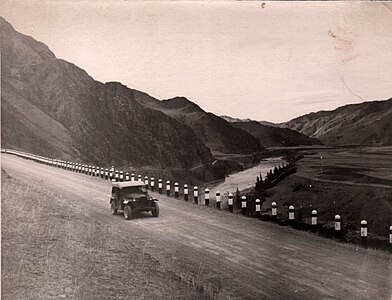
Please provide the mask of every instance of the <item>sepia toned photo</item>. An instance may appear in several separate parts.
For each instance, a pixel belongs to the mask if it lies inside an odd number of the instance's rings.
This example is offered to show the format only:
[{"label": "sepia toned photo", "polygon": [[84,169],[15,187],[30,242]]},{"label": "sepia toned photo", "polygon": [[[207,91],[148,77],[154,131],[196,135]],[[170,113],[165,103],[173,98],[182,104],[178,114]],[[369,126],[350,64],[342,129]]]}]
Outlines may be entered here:
[{"label": "sepia toned photo", "polygon": [[2,0],[0,6],[1,85],[1,299],[258,299],[392,299],[392,1],[234,1]]}]

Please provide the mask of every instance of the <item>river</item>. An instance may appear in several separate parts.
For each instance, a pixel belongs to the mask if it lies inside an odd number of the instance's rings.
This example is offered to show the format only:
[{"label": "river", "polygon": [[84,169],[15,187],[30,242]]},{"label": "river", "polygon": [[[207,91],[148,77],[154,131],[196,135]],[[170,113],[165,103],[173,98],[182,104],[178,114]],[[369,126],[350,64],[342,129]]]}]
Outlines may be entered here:
[{"label": "river", "polygon": [[268,158],[264,160],[256,166],[237,173],[232,174],[223,181],[216,184],[215,186],[209,187],[210,191],[211,198],[215,198],[215,192],[220,191],[222,195],[226,193],[235,193],[237,189],[242,190],[255,186],[257,175],[258,177],[260,173],[264,179],[269,170],[274,168],[274,167],[283,163],[282,157],[275,157],[271,158]]}]

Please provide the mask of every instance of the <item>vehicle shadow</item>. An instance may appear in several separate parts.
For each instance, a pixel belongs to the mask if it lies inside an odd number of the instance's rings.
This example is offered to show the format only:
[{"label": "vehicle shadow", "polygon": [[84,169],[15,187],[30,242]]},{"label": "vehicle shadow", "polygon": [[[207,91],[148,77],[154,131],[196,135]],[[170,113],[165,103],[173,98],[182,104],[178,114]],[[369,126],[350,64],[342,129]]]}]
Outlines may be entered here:
[{"label": "vehicle shadow", "polygon": [[[133,212],[132,215],[131,219],[129,221],[135,220],[152,219],[156,219],[152,216],[151,212]],[[119,216],[123,218],[124,218],[124,214],[123,212],[119,212],[118,215]]]}]

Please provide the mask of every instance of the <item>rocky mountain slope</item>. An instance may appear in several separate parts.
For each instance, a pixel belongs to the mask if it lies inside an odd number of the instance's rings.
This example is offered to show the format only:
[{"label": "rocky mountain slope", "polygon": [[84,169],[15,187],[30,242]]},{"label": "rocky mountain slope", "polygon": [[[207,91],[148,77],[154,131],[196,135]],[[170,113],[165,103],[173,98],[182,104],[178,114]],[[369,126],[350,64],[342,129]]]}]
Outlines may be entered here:
[{"label": "rocky mountain slope", "polygon": [[260,144],[258,140],[242,129],[234,127],[227,121],[211,113],[207,113],[197,105],[184,97],[178,97],[171,99],[160,101],[138,91],[134,91],[136,98],[143,106],[160,111],[186,125],[190,127],[196,134],[211,150],[214,155],[227,154],[240,154],[247,155],[260,152],[264,149]]},{"label": "rocky mountain slope", "polygon": [[135,100],[134,92],[121,84],[113,82],[104,84],[93,79],[85,71],[70,63],[56,58],[46,45],[15,31],[12,26],[0,17],[1,58],[2,62],[2,114],[1,127],[2,147],[9,147],[51,157],[78,160],[88,163],[113,164],[126,167],[150,166],[157,168],[180,168],[189,169],[202,166],[210,166],[214,160],[210,151],[188,126],[185,126],[173,118],[159,111],[145,107]]},{"label": "rocky mountain slope", "polygon": [[243,129],[258,139],[263,146],[270,147],[286,147],[310,145],[318,145],[322,144],[320,141],[314,138],[311,138],[303,134],[291,129],[285,128],[274,127],[263,125],[256,121],[243,122],[236,122],[232,123],[232,126]]},{"label": "rocky mountain slope", "polygon": [[328,145],[392,145],[392,97],[391,99],[382,101],[373,101],[356,104],[342,106],[332,111],[322,111],[305,115],[294,119],[288,122],[281,124],[281,126],[296,130],[308,136],[316,138]]}]

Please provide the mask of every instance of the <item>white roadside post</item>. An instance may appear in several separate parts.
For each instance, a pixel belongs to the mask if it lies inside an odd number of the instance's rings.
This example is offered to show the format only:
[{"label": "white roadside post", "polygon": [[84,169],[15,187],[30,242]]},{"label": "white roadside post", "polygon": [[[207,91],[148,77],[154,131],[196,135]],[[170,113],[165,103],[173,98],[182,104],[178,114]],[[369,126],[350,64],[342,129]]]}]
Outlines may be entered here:
[{"label": "white roadside post", "polygon": [[341,236],[341,219],[340,215],[335,215],[334,221],[335,220],[334,228],[334,232],[335,238],[340,238]]},{"label": "white roadside post", "polygon": [[149,177],[147,176],[145,176],[144,181],[144,183],[147,189],[149,188]]},{"label": "white roadside post", "polygon": [[109,178],[109,171],[106,167],[105,169],[105,180],[108,180]]},{"label": "white roadside post", "polygon": [[125,181],[129,181],[130,179],[129,172],[126,172],[125,175]]},{"label": "white roadside post", "polygon": [[140,173],[138,176],[138,181],[142,182],[140,181],[142,181],[142,175]]},{"label": "white roadside post", "polygon": [[123,171],[120,171],[119,177],[119,181],[122,182],[124,181],[124,176]]},{"label": "white roadside post", "polygon": [[233,213],[233,197],[232,193],[229,193],[228,196],[228,208],[229,212]]},{"label": "white roadside post", "polygon": [[188,201],[188,192],[189,194],[188,185],[186,184],[184,184],[184,200],[187,201]]},{"label": "white roadside post", "polygon": [[179,196],[179,183],[177,182],[175,182],[174,186],[175,198],[178,198]]},{"label": "white roadside post", "polygon": [[154,193],[155,187],[155,181],[154,177],[151,177],[150,180],[150,185],[151,191],[153,191]]},{"label": "white roadside post", "polygon": [[241,210],[243,215],[246,215],[247,209],[247,201],[246,196],[242,196],[241,199]]},{"label": "white roadside post", "polygon": [[166,192],[167,196],[171,197],[170,196],[170,182],[171,181],[167,180],[166,185]]},{"label": "white roadside post", "polygon": [[256,199],[255,202],[255,209],[256,217],[259,218],[261,217],[261,210],[260,199]]},{"label": "white roadside post", "polygon": [[115,170],[115,176],[114,174],[115,178],[115,181],[118,182],[119,180],[119,171],[117,170]]},{"label": "white roadside post", "polygon": [[193,190],[194,192],[194,201],[193,202],[197,204],[198,204],[198,188],[196,185]]},{"label": "white roadside post", "polygon": [[221,198],[220,191],[216,191],[216,195],[215,193],[216,199],[215,197],[216,201],[216,206],[219,211],[221,208]]},{"label": "white roadside post", "polygon": [[135,177],[134,173],[131,173],[131,181],[135,181]]},{"label": "white roadside post", "polygon": [[159,194],[162,194],[162,186],[163,188],[162,183],[162,179],[159,179],[158,182],[158,190]]},{"label": "white roadside post", "polygon": [[361,240],[362,244],[366,249],[368,245],[368,235],[367,226],[367,222],[366,220],[362,220],[361,223]]},{"label": "white roadside post", "polygon": [[205,205],[208,206],[209,206],[209,202],[210,198],[209,189],[207,188],[205,188],[204,198],[205,200]]},{"label": "white roadside post", "polygon": [[289,222],[293,222],[295,218],[294,212],[295,210],[294,211],[294,206],[290,205],[289,208]]},{"label": "white roadside post", "polygon": [[389,247],[391,254],[392,252],[392,226],[390,226],[389,231]]},{"label": "white roadside post", "polygon": [[110,169],[109,175],[109,179],[111,182],[114,177],[114,169],[113,165]]},{"label": "white roadside post", "polygon": [[317,231],[318,215],[317,210],[312,210],[311,225],[312,231],[316,232]]},{"label": "white roadside post", "polygon": [[271,210],[272,220],[275,221],[277,220],[277,206],[276,202],[272,202],[271,205]]}]

